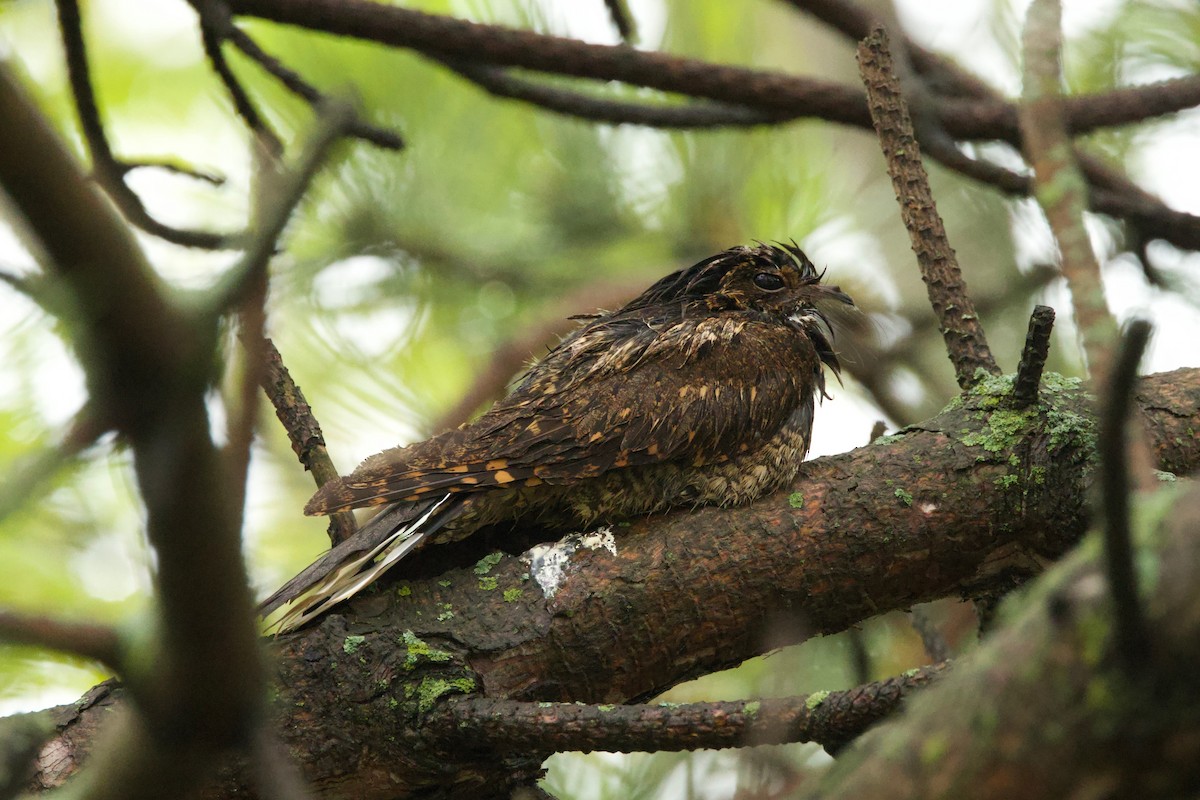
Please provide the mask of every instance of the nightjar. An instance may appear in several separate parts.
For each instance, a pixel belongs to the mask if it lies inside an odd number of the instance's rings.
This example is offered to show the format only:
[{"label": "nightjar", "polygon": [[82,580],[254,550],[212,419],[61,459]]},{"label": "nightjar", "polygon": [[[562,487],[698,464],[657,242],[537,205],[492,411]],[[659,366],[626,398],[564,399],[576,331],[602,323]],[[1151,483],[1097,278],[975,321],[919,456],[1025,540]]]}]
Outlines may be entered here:
[{"label": "nightjar", "polygon": [[746,503],[790,482],[808,450],[816,396],[825,396],[823,365],[838,373],[827,309],[853,301],[836,286],[821,285],[822,275],[796,245],[735,247],[662,278],[620,310],[592,316],[533,366],[514,391],[475,421],[424,441],[372,455],[348,476],[326,483],[305,506],[305,514],[320,515],[367,506],[386,506],[375,518],[277,591],[259,608],[264,616],[287,604],[275,627],[281,632],[297,628],[367,587],[394,564],[425,543],[457,540],[498,521],[534,520],[542,524],[580,527],[685,505]]}]

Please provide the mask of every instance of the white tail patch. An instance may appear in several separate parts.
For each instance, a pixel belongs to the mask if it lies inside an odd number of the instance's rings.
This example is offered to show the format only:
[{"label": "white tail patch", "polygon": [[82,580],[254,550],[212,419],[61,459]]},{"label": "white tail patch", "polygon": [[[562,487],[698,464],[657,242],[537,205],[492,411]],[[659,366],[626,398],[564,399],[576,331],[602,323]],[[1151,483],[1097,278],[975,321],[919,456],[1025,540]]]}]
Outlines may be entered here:
[{"label": "white tail patch", "polygon": [[286,611],[275,622],[268,625],[268,629],[280,634],[294,630],[321,615],[337,604],[350,598],[368,586],[421,543],[432,531],[422,529],[434,515],[453,495],[446,494],[417,519],[391,533],[373,548],[340,565],[303,594],[283,606]]}]

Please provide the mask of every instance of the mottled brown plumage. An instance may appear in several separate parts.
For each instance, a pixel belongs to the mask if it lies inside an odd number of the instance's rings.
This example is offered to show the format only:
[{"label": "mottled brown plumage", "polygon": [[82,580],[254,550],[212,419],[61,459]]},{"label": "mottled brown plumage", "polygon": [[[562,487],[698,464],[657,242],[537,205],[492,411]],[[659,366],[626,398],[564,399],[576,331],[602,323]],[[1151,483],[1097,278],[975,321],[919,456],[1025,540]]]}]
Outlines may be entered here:
[{"label": "mottled brown plumage", "polygon": [[792,480],[808,448],[816,394],[824,394],[823,364],[837,371],[822,301],[853,302],[836,287],[822,286],[816,269],[797,247],[736,247],[665,277],[619,311],[592,317],[533,367],[519,386],[478,420],[419,443],[388,450],[367,459],[349,476],[325,484],[304,508],[315,516],[365,506],[392,504],[361,530],[284,586],[263,605],[264,615],[290,600],[293,604],[277,624],[281,631],[295,628],[360,590],[423,541],[453,541],[496,521],[532,518],[552,524],[581,526],[684,505],[745,503]]}]

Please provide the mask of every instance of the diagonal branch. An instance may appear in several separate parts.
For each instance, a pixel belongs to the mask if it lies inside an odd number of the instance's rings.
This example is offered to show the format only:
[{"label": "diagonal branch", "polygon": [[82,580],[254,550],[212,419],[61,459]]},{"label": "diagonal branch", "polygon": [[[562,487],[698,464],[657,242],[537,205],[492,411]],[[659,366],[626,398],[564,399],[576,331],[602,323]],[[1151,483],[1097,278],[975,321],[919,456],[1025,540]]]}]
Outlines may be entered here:
[{"label": "diagonal branch", "polygon": [[118,161],[111,150],[101,121],[92,86],[77,0],[56,0],[60,28],[63,41],[72,93],[80,120],[81,129],[92,159],[95,177],[130,222],[146,231],[167,241],[184,246],[208,249],[225,249],[236,245],[237,235],[178,229],[160,222],[151,216],[136,193],[126,184],[124,178],[130,167]]},{"label": "diagonal branch", "polygon": [[1081,336],[1090,374],[1097,386],[1107,386],[1111,351],[1117,335],[1116,323],[1107,306],[1099,266],[1089,240],[1083,218],[1088,190],[1074,157],[1068,134],[1059,89],[1061,79],[1061,8],[1055,0],[1036,0],[1030,7],[1023,35],[1024,67],[1024,101],[1020,110],[1025,153],[1035,172],[1035,196],[1047,216],[1061,255],[1061,269],[1070,290],[1075,320]]},{"label": "diagonal branch", "polygon": [[875,126],[888,166],[888,170],[909,236],[960,387],[967,390],[978,381],[980,375],[998,374],[999,370],[987,344],[985,335],[936,207],[899,83],[893,71],[886,35],[882,28],[877,28],[859,47],[858,58]]}]

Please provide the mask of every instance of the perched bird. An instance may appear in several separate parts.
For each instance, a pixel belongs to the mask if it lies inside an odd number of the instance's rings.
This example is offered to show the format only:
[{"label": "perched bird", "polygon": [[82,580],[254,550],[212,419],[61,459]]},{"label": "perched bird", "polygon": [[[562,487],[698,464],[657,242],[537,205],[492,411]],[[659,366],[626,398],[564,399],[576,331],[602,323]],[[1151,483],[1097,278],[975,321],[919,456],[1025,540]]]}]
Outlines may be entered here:
[{"label": "perched bird", "polygon": [[276,625],[280,633],[300,626],[360,591],[421,544],[460,539],[493,522],[526,519],[544,524],[584,526],[683,505],[746,503],[793,480],[809,446],[816,396],[825,396],[823,365],[839,370],[826,309],[854,302],[836,286],[821,285],[822,275],[795,244],[736,247],[664,277],[618,311],[592,316],[533,366],[514,391],[477,420],[427,440],[370,456],[351,475],[325,483],[304,508],[307,515],[323,515],[364,506],[387,505],[373,520],[281,588],[260,607],[264,616],[290,603]]}]

